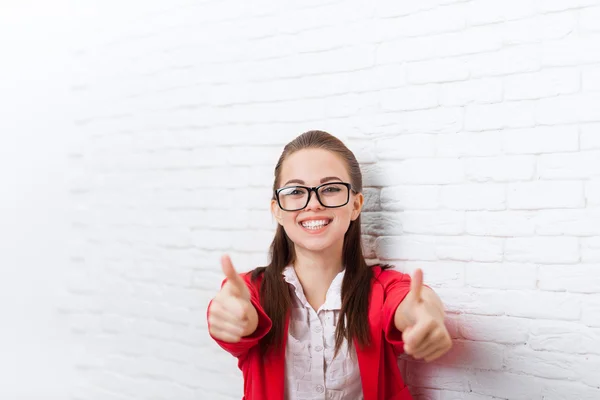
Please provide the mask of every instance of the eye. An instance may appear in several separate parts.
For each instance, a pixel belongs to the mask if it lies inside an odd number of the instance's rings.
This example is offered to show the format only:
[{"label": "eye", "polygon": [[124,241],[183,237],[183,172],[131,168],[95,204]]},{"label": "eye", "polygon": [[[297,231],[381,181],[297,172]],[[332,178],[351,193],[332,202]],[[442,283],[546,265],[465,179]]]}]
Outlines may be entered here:
[{"label": "eye", "polygon": [[280,196],[301,196],[305,195],[306,191],[305,189],[298,187],[290,187],[288,188],[283,188],[280,192]]}]

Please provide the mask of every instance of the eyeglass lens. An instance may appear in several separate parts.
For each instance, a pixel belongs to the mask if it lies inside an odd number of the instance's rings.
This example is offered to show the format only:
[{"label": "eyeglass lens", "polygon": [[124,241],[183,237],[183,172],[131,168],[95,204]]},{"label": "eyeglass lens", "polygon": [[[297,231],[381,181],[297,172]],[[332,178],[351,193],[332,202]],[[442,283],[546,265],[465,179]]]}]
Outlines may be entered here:
[{"label": "eyeglass lens", "polygon": [[[335,183],[325,184],[318,189],[318,198],[321,204],[326,207],[338,207],[347,203],[349,194],[347,186]],[[285,210],[298,210],[304,208],[308,204],[309,198],[309,190],[303,187],[295,186],[285,187],[279,193],[279,200],[281,207]]]}]

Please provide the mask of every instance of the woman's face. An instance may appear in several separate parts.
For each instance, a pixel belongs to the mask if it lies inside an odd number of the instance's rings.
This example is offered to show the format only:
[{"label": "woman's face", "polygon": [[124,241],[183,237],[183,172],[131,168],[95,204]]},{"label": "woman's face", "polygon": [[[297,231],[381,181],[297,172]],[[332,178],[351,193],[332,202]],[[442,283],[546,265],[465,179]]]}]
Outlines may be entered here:
[{"label": "woman's face", "polygon": [[[350,222],[357,219],[360,213],[364,200],[362,193],[354,194],[351,190],[348,203],[342,207],[334,208],[328,208],[319,203],[314,191],[310,193],[310,200],[306,208],[296,211],[285,211],[280,208],[276,200],[271,201],[271,211],[295,245],[309,251],[319,252],[335,246],[341,248],[345,234],[348,229]],[[341,157],[334,153],[321,149],[304,149],[289,155],[283,163],[280,175],[278,188],[300,185],[310,187],[315,187],[330,182],[340,182],[351,183],[345,163]],[[329,205],[334,205],[340,195],[340,186],[324,189],[320,199]],[[289,203],[301,201],[299,191],[291,191],[287,193]],[[282,193],[279,200],[283,200],[284,194]]]}]

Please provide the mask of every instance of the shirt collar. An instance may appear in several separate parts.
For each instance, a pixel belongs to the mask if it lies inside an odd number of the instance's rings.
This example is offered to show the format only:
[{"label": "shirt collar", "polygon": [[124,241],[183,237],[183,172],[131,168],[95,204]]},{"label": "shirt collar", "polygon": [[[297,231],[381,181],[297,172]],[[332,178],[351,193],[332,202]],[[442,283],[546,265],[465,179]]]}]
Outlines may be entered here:
[{"label": "shirt collar", "polygon": [[[341,288],[346,269],[341,270],[333,280],[326,294],[326,299],[324,303],[317,312],[321,310],[341,310]],[[293,287],[296,295],[302,304],[306,307],[311,307],[306,298],[301,284],[294,269],[293,265],[289,265],[283,269],[282,274],[286,282]]]}]

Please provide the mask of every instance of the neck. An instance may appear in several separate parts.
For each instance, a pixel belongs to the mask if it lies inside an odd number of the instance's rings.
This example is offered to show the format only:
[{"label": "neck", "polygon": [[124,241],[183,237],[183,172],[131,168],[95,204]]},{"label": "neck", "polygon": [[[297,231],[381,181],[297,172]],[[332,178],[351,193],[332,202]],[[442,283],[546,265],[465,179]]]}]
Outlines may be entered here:
[{"label": "neck", "polygon": [[333,280],[340,271],[344,268],[342,258],[342,252],[343,242],[341,244],[325,250],[318,252],[309,251],[303,248],[295,247],[295,253],[294,268],[308,301],[316,311],[325,300],[326,294]]}]

